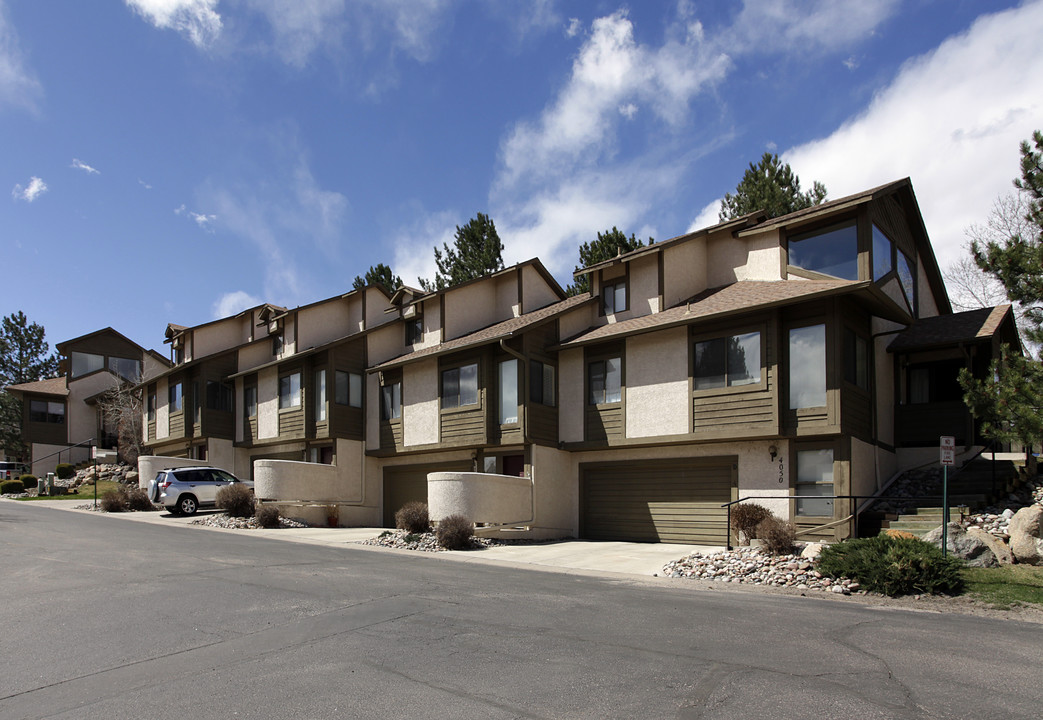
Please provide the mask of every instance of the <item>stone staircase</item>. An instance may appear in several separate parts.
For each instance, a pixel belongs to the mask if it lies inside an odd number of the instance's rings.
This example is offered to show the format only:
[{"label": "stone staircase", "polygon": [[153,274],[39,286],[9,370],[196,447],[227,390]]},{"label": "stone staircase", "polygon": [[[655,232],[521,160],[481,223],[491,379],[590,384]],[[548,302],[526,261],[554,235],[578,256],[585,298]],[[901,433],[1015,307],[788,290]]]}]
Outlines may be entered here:
[{"label": "stone staircase", "polygon": [[[874,528],[901,530],[920,537],[943,523],[942,490],[942,471],[932,468],[927,471],[919,470],[905,474],[914,476],[908,479],[904,476],[893,484],[887,494],[902,494],[903,488],[912,488],[909,494],[935,496],[930,498],[893,500],[886,504],[882,511],[865,513],[866,521],[859,524],[872,534]],[[948,477],[949,520],[958,523],[962,517],[1005,496],[1015,488],[1020,481],[1017,467],[1013,461],[977,458]]]}]

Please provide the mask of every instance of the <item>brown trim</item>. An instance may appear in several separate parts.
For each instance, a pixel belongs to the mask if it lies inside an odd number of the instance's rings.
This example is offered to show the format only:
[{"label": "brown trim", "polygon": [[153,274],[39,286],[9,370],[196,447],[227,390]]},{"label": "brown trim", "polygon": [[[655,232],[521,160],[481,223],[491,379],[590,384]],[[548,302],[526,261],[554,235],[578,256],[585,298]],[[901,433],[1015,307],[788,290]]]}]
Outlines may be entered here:
[{"label": "brown trim", "polygon": [[665,264],[664,253],[660,252],[657,256],[657,289],[658,311],[661,312],[665,309]]}]

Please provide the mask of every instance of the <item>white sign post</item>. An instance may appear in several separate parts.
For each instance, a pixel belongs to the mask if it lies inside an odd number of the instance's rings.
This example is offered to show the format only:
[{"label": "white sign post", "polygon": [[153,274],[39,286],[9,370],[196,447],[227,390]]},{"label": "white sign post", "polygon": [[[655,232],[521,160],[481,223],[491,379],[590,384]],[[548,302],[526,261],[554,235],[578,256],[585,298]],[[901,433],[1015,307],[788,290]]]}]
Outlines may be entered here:
[{"label": "white sign post", "polygon": [[943,524],[942,547],[943,556],[947,556],[947,531],[949,519],[948,493],[947,490],[947,470],[949,466],[955,465],[955,438],[952,436],[940,436],[940,462],[943,467]]}]

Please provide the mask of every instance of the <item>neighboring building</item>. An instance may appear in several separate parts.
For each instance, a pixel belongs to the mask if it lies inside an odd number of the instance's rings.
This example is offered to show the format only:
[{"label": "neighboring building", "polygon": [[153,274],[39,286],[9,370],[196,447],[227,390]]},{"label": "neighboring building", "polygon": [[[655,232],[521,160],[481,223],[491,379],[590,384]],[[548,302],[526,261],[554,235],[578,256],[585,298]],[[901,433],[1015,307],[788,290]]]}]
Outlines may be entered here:
[{"label": "neighboring building", "polygon": [[107,422],[99,402],[118,382],[135,383],[148,376],[159,372],[168,364],[161,356],[138,345],[110,327],[55,345],[60,357],[60,377],[10,386],[6,389],[23,401],[22,438],[30,449],[32,474],[40,477],[53,470],[59,462],[77,463],[90,458],[90,441],[102,449],[118,450],[118,430]]},{"label": "neighboring building", "polygon": [[496,532],[533,537],[577,535],[588,538],[722,544],[728,540],[723,503],[752,495],[817,537],[844,538],[855,502],[827,496],[873,495],[898,471],[930,460],[939,433],[956,435],[968,448],[981,442],[969,414],[951,404],[953,375],[962,363],[980,376],[1002,342],[1018,343],[1009,306],[954,315],[909,180],[903,180],[776,219],[753,214],[639,249],[576,272],[590,277],[590,294],[568,298],[537,259],[436,293],[403,288],[390,296],[375,286],[292,310],[266,305],[197,328],[167,327],[177,364],[149,386],[148,439],[155,452],[216,464],[255,480],[259,498],[275,502],[287,513],[321,523],[334,514],[345,525],[391,525],[395,511],[410,499],[429,499],[436,515],[456,510]]}]

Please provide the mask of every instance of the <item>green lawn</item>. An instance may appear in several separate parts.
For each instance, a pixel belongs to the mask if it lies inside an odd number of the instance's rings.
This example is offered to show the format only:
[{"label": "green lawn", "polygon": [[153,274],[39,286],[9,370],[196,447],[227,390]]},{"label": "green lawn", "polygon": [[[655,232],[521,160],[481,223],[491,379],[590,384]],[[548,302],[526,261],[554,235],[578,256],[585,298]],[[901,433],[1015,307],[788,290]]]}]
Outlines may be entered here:
[{"label": "green lawn", "polygon": [[[70,494],[66,495],[19,498],[22,501],[53,500],[77,500],[81,502],[85,500],[93,501],[94,497],[94,487],[91,485],[81,485],[78,489],[78,494]],[[113,481],[99,481],[97,496],[100,499],[105,493],[111,490],[115,490],[121,485],[117,482]]]},{"label": "green lawn", "polygon": [[1034,605],[1043,608],[1043,567],[1023,565],[1006,565],[994,568],[965,568],[962,572],[966,585],[966,594],[997,607],[1007,608],[1017,604]]}]

